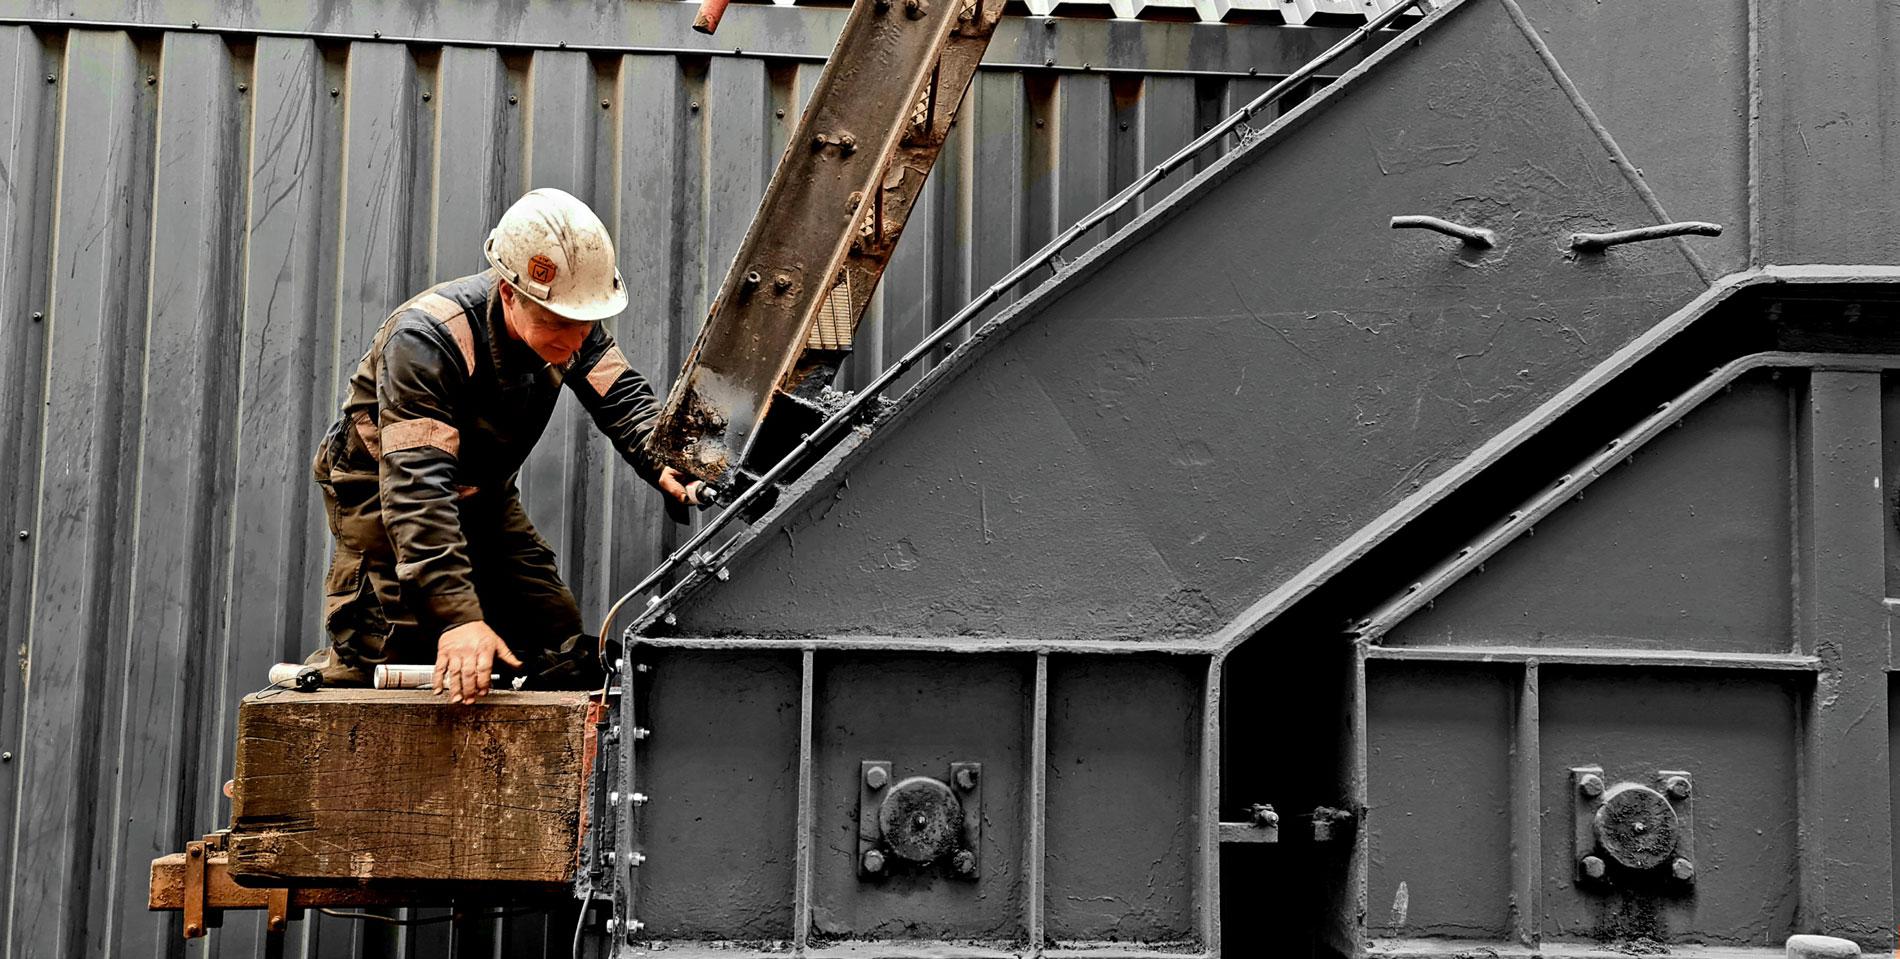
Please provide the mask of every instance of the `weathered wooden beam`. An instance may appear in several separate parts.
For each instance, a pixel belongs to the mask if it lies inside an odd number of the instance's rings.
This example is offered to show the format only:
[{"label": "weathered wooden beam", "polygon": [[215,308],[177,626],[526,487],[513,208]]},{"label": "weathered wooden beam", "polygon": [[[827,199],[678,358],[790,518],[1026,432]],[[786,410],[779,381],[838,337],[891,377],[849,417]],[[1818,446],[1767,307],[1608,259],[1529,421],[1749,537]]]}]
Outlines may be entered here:
[{"label": "weathered wooden beam", "polygon": [[582,825],[583,793],[592,758],[588,694],[499,690],[475,704],[452,706],[425,691],[327,690],[312,693],[276,692],[248,696],[240,706],[229,861],[233,878],[248,885],[315,885],[386,880],[565,883],[573,880]]}]

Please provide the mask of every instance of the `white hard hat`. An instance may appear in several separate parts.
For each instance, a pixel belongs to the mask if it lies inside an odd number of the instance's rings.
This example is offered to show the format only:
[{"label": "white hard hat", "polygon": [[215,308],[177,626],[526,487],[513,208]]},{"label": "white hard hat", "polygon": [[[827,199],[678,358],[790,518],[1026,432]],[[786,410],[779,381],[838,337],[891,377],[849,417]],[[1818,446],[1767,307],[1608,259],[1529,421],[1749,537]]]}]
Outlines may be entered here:
[{"label": "white hard hat", "polygon": [[560,189],[538,188],[526,193],[504,213],[484,244],[485,257],[502,278],[528,299],[565,318],[590,322],[611,318],[624,310],[629,301],[616,262],[611,240],[602,222],[586,204]]}]

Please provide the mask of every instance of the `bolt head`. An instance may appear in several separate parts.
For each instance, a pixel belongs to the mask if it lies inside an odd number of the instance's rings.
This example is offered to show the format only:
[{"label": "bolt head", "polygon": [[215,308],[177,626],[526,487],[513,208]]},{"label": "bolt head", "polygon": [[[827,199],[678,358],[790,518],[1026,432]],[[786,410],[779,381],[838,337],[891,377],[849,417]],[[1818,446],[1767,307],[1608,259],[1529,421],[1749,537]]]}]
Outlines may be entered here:
[{"label": "bolt head", "polygon": [[977,871],[977,861],[973,851],[966,849],[957,852],[953,860],[954,869],[959,876],[966,877],[974,876]]},{"label": "bolt head", "polygon": [[1671,874],[1679,881],[1689,881],[1694,878],[1695,870],[1693,863],[1685,858],[1676,858],[1671,864]]},{"label": "bolt head", "polygon": [[1584,875],[1591,879],[1601,879],[1605,872],[1605,863],[1599,856],[1585,856],[1580,862],[1580,866]]},{"label": "bolt head", "polygon": [[9,751],[0,752],[0,762],[11,762],[13,758],[13,754]]},{"label": "bolt head", "polygon": [[1581,792],[1586,796],[1594,798],[1602,795],[1605,789],[1604,782],[1600,776],[1592,774],[1581,777],[1578,784]]},{"label": "bolt head", "polygon": [[1681,776],[1671,776],[1666,782],[1666,791],[1672,797],[1678,799],[1686,798],[1691,794],[1692,788],[1689,778]]},{"label": "bolt head", "polygon": [[956,783],[959,788],[965,791],[973,790],[978,783],[978,775],[976,769],[965,767],[958,770],[955,776]]},{"label": "bolt head", "polygon": [[864,775],[865,786],[873,790],[881,789],[888,783],[889,777],[888,771],[882,767],[873,766],[865,770]]},{"label": "bolt head", "polygon": [[872,849],[865,852],[862,858],[862,866],[865,871],[871,873],[878,873],[882,871],[885,865],[885,859],[880,850]]}]

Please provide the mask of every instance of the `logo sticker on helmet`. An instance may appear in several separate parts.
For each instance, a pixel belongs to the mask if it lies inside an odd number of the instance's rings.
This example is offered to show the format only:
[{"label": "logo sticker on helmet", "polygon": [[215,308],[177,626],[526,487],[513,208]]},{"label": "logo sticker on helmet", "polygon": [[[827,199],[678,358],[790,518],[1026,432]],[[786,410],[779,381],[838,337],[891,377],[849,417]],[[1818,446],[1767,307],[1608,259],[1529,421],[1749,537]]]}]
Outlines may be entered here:
[{"label": "logo sticker on helmet", "polygon": [[549,284],[554,280],[558,272],[556,264],[546,254],[536,254],[530,260],[528,266],[529,277],[536,283]]}]

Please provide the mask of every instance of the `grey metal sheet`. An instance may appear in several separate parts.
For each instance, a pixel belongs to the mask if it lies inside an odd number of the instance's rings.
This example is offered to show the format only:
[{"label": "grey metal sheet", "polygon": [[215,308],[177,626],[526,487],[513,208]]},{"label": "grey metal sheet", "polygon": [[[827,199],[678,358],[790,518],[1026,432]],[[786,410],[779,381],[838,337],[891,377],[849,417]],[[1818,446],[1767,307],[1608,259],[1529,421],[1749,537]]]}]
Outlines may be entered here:
[{"label": "grey metal sheet", "polygon": [[100,696],[98,690],[123,690],[126,677],[141,671],[113,652],[127,634],[126,523],[130,518],[135,458],[126,455],[138,424],[143,328],[139,298],[147,251],[153,95],[145,84],[140,52],[123,32],[71,36],[63,68],[54,75],[66,117],[85,117],[94,135],[63,137],[55,236],[49,248],[54,271],[46,353],[50,376],[40,427],[47,441],[37,467],[42,479],[32,537],[34,564],[26,644],[21,736],[10,772],[19,783],[6,927],[6,946],[13,955],[64,957],[86,953],[99,933],[88,913],[108,848],[72,842],[104,825],[114,834],[113,788],[102,758],[109,717],[119,717],[123,696]]},{"label": "grey metal sheet", "polygon": [[127,672],[105,680],[122,695],[108,727],[109,778],[100,783],[115,809],[144,809],[118,835],[112,856],[95,868],[93,884],[111,883],[112,924],[142,930],[139,947],[155,952],[166,947],[170,931],[151,927],[140,899],[147,877],[123,865],[173,852],[175,822],[198,820],[216,808],[217,788],[193,761],[211,745],[193,714],[201,703],[223,698],[219,674],[195,665],[229,661],[218,627],[227,584],[224,559],[229,549],[231,431],[224,425],[236,398],[238,341],[226,332],[238,326],[238,260],[223,251],[241,247],[242,207],[235,186],[244,169],[243,146],[230,119],[241,106],[228,49],[217,36],[170,35],[162,42],[152,184],[152,228],[151,287],[144,309],[125,309],[124,320],[143,319],[147,338],[138,379],[124,385],[136,395],[141,426],[124,473],[140,478],[132,505],[136,523],[118,534],[125,549],[112,571],[129,579],[130,609],[123,645]]},{"label": "grey metal sheet", "polygon": [[[0,164],[8,173],[0,191],[0,262],[22,264],[44,255],[54,201],[51,191],[56,160],[53,154],[57,88],[40,79],[58,64],[26,28],[0,28],[0,139]],[[45,383],[46,307],[51,265],[43,262],[29,269],[0,271],[0,314],[12,319],[0,325],[0,463],[33,464],[39,460]],[[5,657],[15,657],[29,634],[34,543],[15,538],[16,530],[30,530],[39,508],[40,471],[24,465],[0,489],[0,508],[7,524],[0,532],[7,544],[5,596],[0,596],[0,619],[8,639],[0,657],[11,668],[0,668],[0,749],[19,753],[26,675]],[[0,763],[0,816],[11,822],[19,805],[18,755],[11,763]],[[0,864],[14,862],[15,836],[11,828],[0,828]],[[0,896],[0,922],[10,916],[12,896]],[[0,938],[0,954],[7,948]]]},{"label": "grey metal sheet", "polygon": [[[46,0],[28,0],[0,19],[33,19],[50,25],[99,27],[107,23],[133,23],[179,30],[194,29],[323,36],[338,40],[385,38],[400,42],[583,48],[819,60],[828,54],[843,25],[845,9],[824,4],[796,8],[772,4],[737,4],[715,38],[690,31],[696,5],[688,0],[577,5],[540,0],[512,5],[474,0],[401,9],[301,0],[238,7],[221,0],[85,0],[77,4]],[[1186,71],[1204,73],[1284,75],[1342,37],[1349,27],[1341,25],[1282,28],[1268,19],[1209,30],[1194,22],[1164,19],[1148,22],[1097,19],[1100,8],[1084,9],[1079,17],[1050,19],[1010,16],[999,28],[985,62],[1004,69],[1040,68],[1047,64],[1066,70]]]}]

